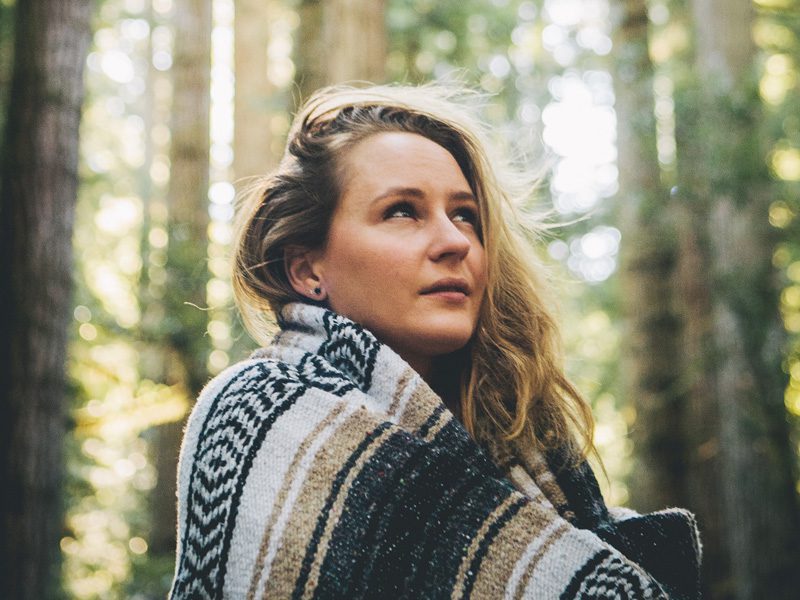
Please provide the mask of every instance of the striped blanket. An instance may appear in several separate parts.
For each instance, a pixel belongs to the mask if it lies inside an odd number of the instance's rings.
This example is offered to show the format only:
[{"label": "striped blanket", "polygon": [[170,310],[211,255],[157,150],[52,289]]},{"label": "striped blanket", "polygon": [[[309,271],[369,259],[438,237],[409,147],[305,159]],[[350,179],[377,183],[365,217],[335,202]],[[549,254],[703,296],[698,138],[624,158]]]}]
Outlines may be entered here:
[{"label": "striped blanket", "polygon": [[647,515],[625,512],[612,515],[603,503],[591,469],[566,467],[556,453],[545,457],[526,447],[500,458],[478,446],[424,381],[396,354],[355,323],[319,307],[293,303],[281,313],[281,331],[272,345],[215,377],[204,389],[190,418],[184,438],[179,471],[179,548],[171,598],[654,598],[698,596],[699,541],[692,515],[675,509]]}]

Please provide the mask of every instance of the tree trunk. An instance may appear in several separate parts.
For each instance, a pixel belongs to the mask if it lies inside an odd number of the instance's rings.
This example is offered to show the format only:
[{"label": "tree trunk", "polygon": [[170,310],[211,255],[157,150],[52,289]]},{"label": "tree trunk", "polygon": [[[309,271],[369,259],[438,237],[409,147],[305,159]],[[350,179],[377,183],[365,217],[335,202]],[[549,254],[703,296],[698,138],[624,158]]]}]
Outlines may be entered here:
[{"label": "tree trunk", "polygon": [[[168,194],[169,224],[169,239],[166,268],[167,282],[164,300],[167,317],[163,325],[165,330],[165,383],[182,386],[191,398],[196,397],[207,378],[206,366],[209,350],[207,334],[206,287],[208,281],[207,256],[209,149],[210,74],[212,15],[211,0],[177,0],[174,11],[175,43],[173,54],[173,89],[170,158],[171,167]],[[153,497],[153,533],[151,537],[152,554],[174,554],[176,545],[176,481],[177,461],[182,427],[179,422],[158,427],[156,446],[157,483]]]},{"label": "tree trunk", "polygon": [[673,307],[671,281],[675,265],[676,248],[668,217],[668,198],[663,185],[657,155],[653,87],[653,69],[648,50],[648,19],[646,2],[642,0],[617,0],[612,4],[616,23],[614,72],[618,137],[618,163],[619,169],[618,220],[622,233],[620,281],[622,308],[625,322],[622,371],[626,394],[636,409],[636,424],[633,429],[635,459],[630,489],[632,505],[642,510],[652,510],[685,503],[686,451],[682,434],[683,398],[680,393],[678,364],[680,331]]},{"label": "tree trunk", "polygon": [[272,110],[279,91],[268,80],[268,48],[270,33],[270,13],[278,9],[274,2],[263,0],[235,0],[234,67],[235,77],[234,116],[234,159],[233,168],[235,180],[264,174],[276,166],[278,155],[273,149],[273,138],[271,122]]},{"label": "tree trunk", "polygon": [[769,181],[761,150],[760,111],[753,61],[755,51],[751,36],[753,17],[750,0],[692,0],[695,27],[697,84],[684,91],[677,110],[678,172],[682,204],[680,277],[686,325],[686,369],[689,388],[688,423],[693,450],[689,505],[698,513],[706,541],[706,573],[714,598],[793,598],[800,587],[796,565],[800,557],[800,523],[783,395],[786,382],[780,366],[784,337],[778,311],[778,288],[770,257],[777,240],[768,223]]},{"label": "tree trunk", "polygon": [[2,337],[0,344],[0,444],[3,467],[0,505],[2,512],[2,563],[0,567],[0,587],[7,598],[41,598],[54,594],[62,523],[61,482],[63,470],[63,445],[66,428],[65,401],[65,368],[67,328],[70,319],[72,264],[72,232],[78,180],[78,132],[83,91],[83,68],[90,37],[91,2],[87,0],[30,0],[17,3],[15,58],[3,147],[0,212],[0,241],[3,259],[0,268],[0,313]]},{"label": "tree trunk", "polygon": [[303,0],[300,7],[300,30],[298,36],[296,52],[297,80],[303,100],[323,85],[361,81],[382,82],[385,76],[386,49],[385,0]]},{"label": "tree trunk", "polygon": [[2,139],[2,135],[7,114],[7,91],[10,86],[13,58],[14,53],[13,48],[14,39],[13,30],[14,13],[13,6],[0,1],[0,90],[4,90],[0,95],[0,139]]}]

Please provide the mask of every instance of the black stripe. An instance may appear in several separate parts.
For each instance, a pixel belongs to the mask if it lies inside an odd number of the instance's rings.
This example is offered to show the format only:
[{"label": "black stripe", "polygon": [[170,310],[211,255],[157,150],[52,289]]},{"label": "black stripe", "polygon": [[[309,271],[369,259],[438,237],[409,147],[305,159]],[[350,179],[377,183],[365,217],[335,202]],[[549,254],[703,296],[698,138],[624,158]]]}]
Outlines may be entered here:
[{"label": "black stripe", "polygon": [[333,481],[331,490],[318,518],[317,523],[306,551],[298,578],[292,596],[293,600],[301,598],[308,580],[312,564],[316,555],[330,512],[349,473],[359,458],[381,433],[390,427],[390,423],[386,422],[381,424],[367,434],[342,467]]},{"label": "black stripe", "polygon": [[[446,536],[444,532],[448,525],[447,515],[455,513],[459,502],[463,502],[465,497],[474,495],[474,491],[488,477],[500,478],[500,474],[494,465],[470,438],[459,421],[452,419],[435,436],[433,444],[454,449],[455,454],[460,455],[476,469],[460,469],[462,474],[446,492],[431,515],[428,526],[423,533],[423,544],[415,550],[412,560],[421,565],[433,564],[433,554],[441,551],[438,541]],[[415,576],[409,579],[404,587],[405,598],[416,598],[424,595],[423,590],[430,583],[424,579],[425,569],[421,568]],[[512,486],[507,483],[507,490],[512,491]]]},{"label": "black stripe", "polygon": [[420,428],[417,434],[419,438],[425,438],[430,430],[438,421],[440,416],[445,410],[444,404],[439,404],[439,405]]},{"label": "black stripe", "polygon": [[483,469],[470,463],[480,463],[475,452],[453,453],[434,444],[428,444],[402,430],[387,439],[364,466],[349,490],[342,515],[334,530],[321,571],[317,591],[318,597],[432,597],[452,589],[470,542],[486,519],[512,492],[511,485],[493,478]]},{"label": "black stripe", "polygon": [[452,453],[462,456],[464,460],[485,472],[486,474],[499,479],[506,479],[505,475],[489,457],[486,453],[465,430],[462,423],[456,419],[452,419],[443,426],[436,435],[432,443],[441,447],[448,448]]},{"label": "black stripe", "polygon": [[[391,472],[392,465],[382,461],[375,461],[364,474],[369,472],[386,473],[385,468],[390,469],[389,475],[373,481],[383,486],[382,490],[372,489],[372,496],[377,491],[380,495],[380,501],[374,503],[371,513],[376,518],[367,518],[369,524],[362,538],[361,548],[371,549],[368,556],[366,552],[359,553],[364,558],[353,565],[350,580],[351,585],[344,597],[360,597],[359,590],[368,589],[370,577],[381,549],[381,541],[391,536],[392,519],[398,507],[397,495],[390,491],[413,487],[424,467],[420,463],[425,460],[425,455],[429,450],[426,444],[419,444],[410,449],[406,436],[402,434],[392,440],[393,444],[387,447],[385,455],[396,461],[401,456],[405,459],[400,467]],[[383,457],[374,457],[379,460]]]},{"label": "black stripe", "polygon": [[470,471],[463,470],[461,477],[457,479],[452,487],[447,490],[432,513],[425,528],[421,533],[422,541],[412,552],[411,560],[416,564],[422,566],[407,578],[403,586],[403,598],[416,599],[422,595],[421,588],[425,586],[424,576],[426,571],[423,565],[432,564],[432,555],[438,548],[439,540],[443,538],[442,528],[447,524],[447,516],[456,511],[455,507],[485,478],[485,474],[476,470]]},{"label": "black stripe", "polygon": [[573,457],[567,448],[549,450],[546,454],[546,461],[567,501],[565,506],[555,506],[564,517],[568,508],[575,515],[573,519],[568,519],[576,526],[583,529],[594,529],[611,519],[595,476],[587,461],[583,460],[578,464],[573,464]]}]

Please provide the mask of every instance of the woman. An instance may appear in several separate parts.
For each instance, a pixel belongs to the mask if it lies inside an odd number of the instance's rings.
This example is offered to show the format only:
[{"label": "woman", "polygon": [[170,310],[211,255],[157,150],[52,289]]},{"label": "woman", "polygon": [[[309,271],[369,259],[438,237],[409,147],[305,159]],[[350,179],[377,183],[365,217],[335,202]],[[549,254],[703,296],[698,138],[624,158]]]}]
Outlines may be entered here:
[{"label": "woman", "polygon": [[[249,330],[266,347],[216,377],[201,394],[186,430],[179,473],[179,556],[172,597],[481,598],[696,598],[700,544],[692,515],[676,509],[645,516],[607,510],[584,456],[592,450],[590,410],[564,375],[557,358],[557,330],[542,298],[546,283],[527,245],[507,183],[503,183],[464,99],[437,87],[327,88],[311,98],[294,122],[281,166],[257,186],[241,209],[234,272],[234,294]],[[280,333],[269,341],[271,315],[276,315]]]}]

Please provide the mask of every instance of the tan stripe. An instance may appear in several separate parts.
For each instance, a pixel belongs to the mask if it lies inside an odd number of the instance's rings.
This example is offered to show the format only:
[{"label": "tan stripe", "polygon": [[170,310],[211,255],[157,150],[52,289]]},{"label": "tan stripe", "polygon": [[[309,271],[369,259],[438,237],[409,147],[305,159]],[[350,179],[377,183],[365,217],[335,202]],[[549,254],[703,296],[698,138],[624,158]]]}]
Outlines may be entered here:
[{"label": "tan stripe", "polygon": [[303,441],[294,456],[291,464],[285,475],[269,520],[265,528],[253,572],[251,577],[251,581],[246,600],[255,600],[257,588],[262,573],[271,535],[274,529],[277,520],[283,509],[290,488],[295,479],[299,467],[309,448],[323,430],[330,426],[345,408],[346,404],[338,404],[326,418],[321,421]]},{"label": "tan stripe", "polygon": [[415,372],[410,368],[405,370],[399,379],[396,386],[395,393],[388,411],[388,416],[394,417],[402,398],[407,392],[407,388],[409,384],[415,376]]},{"label": "tan stripe", "polygon": [[440,399],[426,384],[422,383],[412,391],[411,395],[406,403],[405,408],[398,416],[398,423],[402,426],[410,431],[418,431],[420,428],[442,403]]},{"label": "tan stripe", "polygon": [[[560,487],[542,454],[534,448],[525,446],[517,443],[516,447],[519,457],[523,465],[533,478],[538,487],[540,488],[552,505],[558,508],[559,512],[563,512],[566,508],[568,504],[565,494]],[[574,515],[565,513],[566,518],[574,518]]]},{"label": "tan stripe", "polygon": [[530,561],[525,573],[521,579],[515,595],[515,600],[521,599],[529,583],[529,581],[538,563],[552,545],[566,533],[570,528],[569,523],[564,523],[561,527],[556,530],[550,537],[539,549]]},{"label": "tan stripe", "polygon": [[383,431],[360,457],[349,473],[336,499],[326,522],[325,529],[320,541],[304,592],[303,598],[312,598],[319,579],[319,573],[335,526],[341,517],[348,492],[354,480],[358,475],[365,464],[377,451],[385,440],[394,433],[390,428]]},{"label": "tan stripe", "polygon": [[466,555],[462,560],[451,597],[454,600],[460,599],[464,595],[467,571],[479,548],[482,541],[486,536],[491,526],[505,511],[512,503],[519,501],[520,497],[516,494],[512,493],[497,507],[492,512],[484,521],[477,533],[473,538]]},{"label": "tan stripe", "polygon": [[[360,408],[347,417],[332,437],[327,440],[316,456],[305,477],[298,499],[285,526],[283,538],[273,561],[270,576],[266,579],[262,598],[282,598],[291,596],[299,576],[303,560],[318,520],[331,491],[331,486],[338,473],[364,439],[366,432],[381,424],[366,409]],[[351,479],[339,491],[340,501],[347,496]],[[325,554],[326,546],[319,544],[317,558]],[[328,520],[329,526],[337,520],[338,515],[331,513]],[[308,585],[315,589],[318,581],[309,579]]]},{"label": "tan stripe", "polygon": [[[519,511],[503,525],[494,538],[482,560],[471,591],[471,598],[503,598],[512,575],[519,561],[530,545],[532,538],[546,532],[548,524],[553,522],[553,509],[543,510],[539,505],[530,502],[520,507]],[[541,535],[542,541],[547,536]]]}]

